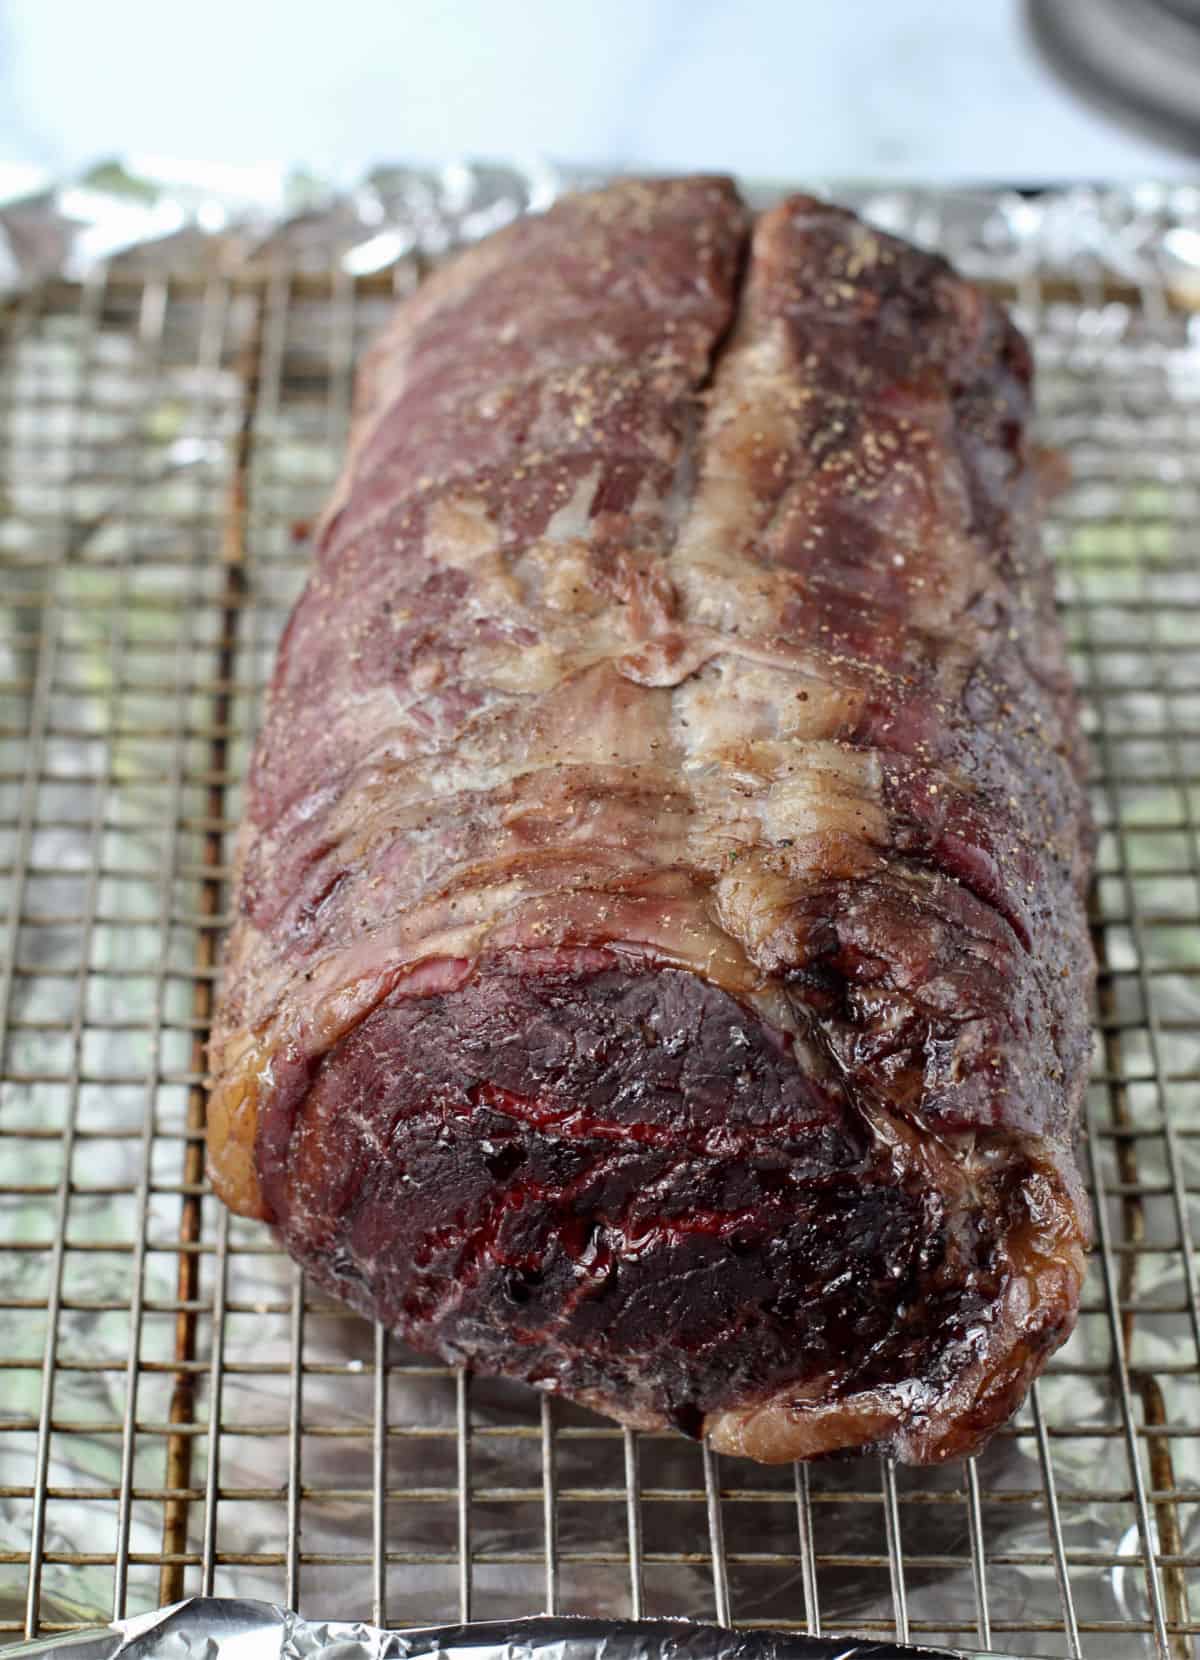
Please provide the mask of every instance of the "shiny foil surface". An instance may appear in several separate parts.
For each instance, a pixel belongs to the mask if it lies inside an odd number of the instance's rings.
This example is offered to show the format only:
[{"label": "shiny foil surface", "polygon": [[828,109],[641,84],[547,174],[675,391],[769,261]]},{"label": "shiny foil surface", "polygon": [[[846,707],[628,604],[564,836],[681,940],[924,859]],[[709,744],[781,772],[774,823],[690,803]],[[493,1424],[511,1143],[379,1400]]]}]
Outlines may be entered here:
[{"label": "shiny foil surface", "polygon": [[[0,1125],[0,1642],[40,1629],[79,1657],[135,1653],[239,1660],[328,1649],[345,1658],[455,1652],[546,1660],[886,1656],[896,1634],[961,1652],[1116,1659],[1195,1653],[1200,1617],[1200,1323],[1194,1242],[1200,1235],[1200,217],[1200,189],[1146,185],[1038,193],[820,187],[889,229],[934,247],[1008,298],[1038,360],[1040,439],[1063,459],[1046,526],[1093,749],[1100,850],[1093,923],[1102,964],[1085,1170],[1103,1202],[1079,1327],[1016,1420],[970,1468],[889,1471],[873,1459],[771,1471],[720,1459],[666,1434],[629,1442],[608,1422],[496,1380],[459,1381],[303,1287],[264,1230],[226,1215],[202,1186],[203,1037],[241,781],[279,629],[305,575],[304,523],[321,508],[341,456],[357,355],[429,262],[588,179],[551,166],[458,164],[441,169],[385,168],[350,186],[260,170],[110,168],[0,203],[0,294],[5,304],[0,521],[0,865],[10,907]],[[560,1611],[618,1619],[529,1623],[550,1579]],[[725,1616],[736,1626],[799,1628],[788,1635],[676,1623]],[[823,1631],[871,1634],[822,1642],[799,1633],[816,1611]],[[750,183],[750,199],[766,204],[786,186]],[[619,1624],[635,1608],[673,1623]],[[466,1605],[483,1627],[446,1627]]]}]

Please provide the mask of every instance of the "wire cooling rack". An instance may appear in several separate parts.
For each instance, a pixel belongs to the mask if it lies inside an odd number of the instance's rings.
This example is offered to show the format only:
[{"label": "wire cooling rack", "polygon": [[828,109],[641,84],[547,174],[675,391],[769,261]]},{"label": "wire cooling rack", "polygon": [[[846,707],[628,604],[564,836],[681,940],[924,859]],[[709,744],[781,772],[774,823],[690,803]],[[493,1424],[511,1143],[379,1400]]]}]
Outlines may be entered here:
[{"label": "wire cooling rack", "polygon": [[[1200,1309],[1195,1252],[1200,1177],[1200,323],[1145,260],[1135,282],[1085,252],[1051,278],[1034,251],[995,270],[1038,350],[1043,436],[1069,456],[1074,483],[1050,515],[1065,618],[1091,728],[1101,843],[1093,920],[1101,967],[1087,1155],[1099,1229],[1078,1330],[1011,1427],[975,1462],[930,1472],[865,1461],[765,1471],[666,1436],[629,1434],[577,1408],[424,1362],[310,1289],[261,1228],[227,1216],[203,1183],[205,1046],[248,746],[277,636],[307,564],[300,524],[329,489],[346,433],[354,361],[418,266],[357,280],[339,269],[147,276],[117,264],[79,283],[46,282],[7,307],[0,360],[0,872],[8,895],[0,983],[0,1629],[6,1640],[105,1620],[199,1592],[264,1597],[328,1617],[411,1623],[552,1611],[692,1616],[828,1632],[855,1630],[1027,1655],[1193,1656],[1200,1627]],[[927,201],[909,231],[945,241]]]}]

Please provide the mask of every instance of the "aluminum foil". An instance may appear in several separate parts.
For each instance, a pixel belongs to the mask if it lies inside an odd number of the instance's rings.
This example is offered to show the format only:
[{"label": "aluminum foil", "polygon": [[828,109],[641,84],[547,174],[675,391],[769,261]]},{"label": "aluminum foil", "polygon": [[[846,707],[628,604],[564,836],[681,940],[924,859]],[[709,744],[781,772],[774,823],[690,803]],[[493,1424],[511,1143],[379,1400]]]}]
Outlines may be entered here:
[{"label": "aluminum foil", "polygon": [[[537,161],[523,166],[462,160],[439,168],[383,165],[350,186],[283,168],[168,163],[153,157],[100,165],[75,182],[33,181],[25,171],[7,181],[0,167],[0,292],[55,275],[80,280],[108,260],[150,270],[236,269],[268,261],[296,270],[328,271],[331,261],[355,276],[388,268],[412,253],[436,256],[497,229],[521,213],[546,207],[560,192],[602,182],[601,172]],[[1036,265],[1044,273],[1076,271],[1087,262],[1134,282],[1148,278],[1200,299],[1200,186],[1147,184],[1118,188],[1078,187],[1034,193],[874,187],[846,181],[742,181],[747,197],[758,206],[796,188],[838,197],[882,226],[946,249],[963,270],[1002,277]]]},{"label": "aluminum foil", "polygon": [[[235,437],[246,417],[245,388],[227,364],[166,363],[149,374],[132,329],[102,329],[94,351],[107,402],[94,430],[68,435],[37,401],[72,376],[77,340],[50,327],[25,333],[10,348],[3,556],[13,555],[10,594],[27,581],[31,600],[0,608],[0,678],[32,685],[39,574],[20,571],[25,520],[60,512],[72,562],[61,578],[73,679],[57,696],[52,771],[65,777],[108,769],[114,806],[104,860],[129,874],[101,891],[87,1013],[110,1024],[86,1034],[88,1076],[183,1073],[189,1064],[191,936],[159,923],[161,845],[144,825],[168,807],[154,776],[170,772],[172,755],[166,712],[126,691],[115,723],[110,631],[128,570],[191,557],[198,509],[211,515],[229,484]],[[1037,341],[1045,438],[1074,448],[1080,461],[1072,517],[1051,526],[1069,598],[1085,597],[1091,628],[1115,639],[1131,618],[1118,604],[1137,581],[1141,542],[1164,517],[1200,511],[1194,435],[1200,431],[1200,329],[1183,316],[1148,326],[1137,312],[1138,289],[1200,303],[1200,189],[1148,187],[1023,195],[840,187],[833,192],[884,226],[941,247],[967,272],[990,277],[1095,273],[1095,305],[1048,315]],[[588,178],[546,165],[383,169],[350,186],[256,170],[173,169],[139,161],[0,199],[0,288],[89,277],[104,263],[135,273],[289,269],[362,275],[445,253]],[[291,1265],[260,1250],[261,1230],[230,1223],[229,1302],[228,1356],[248,1363],[225,1378],[221,1487],[245,1496],[219,1505],[217,1589],[238,1596],[281,1597],[287,1441],[259,1431],[286,1418],[295,1335]],[[1085,1435],[1120,1423],[1105,1316],[1083,1318],[1069,1353],[1092,1369],[1043,1380],[1045,1421],[1085,1432],[1052,1445],[1077,1614],[1092,1627],[1084,1653],[1128,1660],[1153,1644],[1115,1628],[1148,1619],[1121,1438]],[[303,1550],[311,1558],[357,1551],[354,1571],[303,1565],[301,1605],[351,1618],[369,1608],[371,1328],[333,1311],[308,1318],[304,1333]],[[61,1354],[84,1363],[57,1376],[54,1416],[78,1427],[49,1436],[47,1482],[56,1493],[114,1492],[121,1482],[121,1440],[107,1429],[124,1411],[130,1257],[114,1253],[137,1234],[130,1205],[82,1192],[71,1199],[71,1235],[90,1247],[68,1261],[66,1287],[110,1308],[62,1310]],[[263,1602],[190,1602],[166,1616],[155,1612],[162,1500],[133,1499],[128,1628],[78,1640],[106,1656],[142,1645],[207,1648],[213,1625],[273,1653],[346,1643],[345,1657],[427,1653],[360,1626],[308,1624]],[[998,1620],[1060,1617],[1042,1502],[1038,1447],[1027,1411],[1014,1438],[997,1439],[981,1461],[992,1615]],[[877,1466],[851,1462],[814,1471],[822,1614],[839,1627],[892,1619],[884,1533]],[[33,1082],[3,1085],[0,1107],[16,1124],[61,1125],[64,1091],[38,1080],[70,1072],[70,1038],[37,1027],[62,1015],[63,979],[79,948],[72,930],[23,930],[22,961],[40,972],[16,983],[8,1065]],[[925,1630],[969,1631],[975,1605],[962,1505],[918,1502],[961,1491],[961,1471],[899,1472],[906,1549],[926,1560],[906,1568],[910,1612]],[[41,1614],[56,1624],[103,1620],[112,1603],[115,1506],[62,1497],[49,1502]],[[389,1488],[453,1487],[454,1380],[447,1371],[402,1362],[390,1375],[389,1420],[421,1432],[390,1447]],[[451,1504],[388,1502],[393,1608],[414,1624],[447,1617],[458,1525]],[[537,1397],[494,1379],[472,1384],[472,1481],[493,1491],[529,1491],[539,1482]],[[515,1619],[540,1603],[540,1510],[489,1503],[473,1515],[477,1604]],[[628,1587],[623,1512],[567,1500],[558,1517],[567,1606],[623,1609]],[[28,910],[52,916],[76,911],[93,847],[90,795],[65,814],[62,791],[38,802],[30,849],[44,875],[26,896]],[[338,460],[339,436],[286,400],[269,412],[273,478],[297,520],[320,506]],[[651,1552],[703,1550],[706,1537],[697,1449],[668,1439],[643,1445],[643,1484],[672,1495],[653,1504]],[[1178,1125],[1200,1130],[1200,976],[1155,979],[1160,1063],[1178,1077],[1170,1107]],[[0,1617],[23,1614],[30,1510],[38,1453],[34,1433],[0,1438],[0,1552]],[[1194,1424],[1199,1413],[1187,1323],[1169,1312],[1138,1316],[1132,1359],[1162,1372],[1164,1421]],[[796,1561],[795,1512],[777,1472],[737,1474],[773,1502],[730,1511],[728,1542]],[[563,1493],[621,1485],[620,1444],[586,1439],[588,1415],[564,1407],[556,1473]],[[43,1333],[33,1318],[2,1335],[6,1358],[27,1356],[29,1370],[0,1373],[0,1416],[37,1422]],[[729,1660],[896,1653],[885,1645],[819,1645],[671,1626]],[[163,1316],[143,1323],[138,1422],[161,1423],[171,1400],[174,1324]],[[648,1571],[654,1610],[712,1612],[710,1569],[699,1559]],[[786,1623],[802,1604],[799,1568],[738,1582],[735,1616]],[[1179,1436],[1174,1452],[1182,1553],[1200,1550],[1200,1436]],[[82,1087],[81,1122],[138,1132],[146,1107],[142,1086]],[[1193,905],[1170,874],[1153,875],[1159,844],[1130,820],[1124,849],[1149,906]],[[1116,725],[1148,732],[1145,765],[1152,779],[1180,758],[1161,753],[1159,697],[1133,689],[1108,704]],[[56,1183],[58,1143],[0,1140],[0,1183]],[[137,1136],[87,1142],[86,1184],[137,1185]],[[39,1255],[0,1250],[0,1295],[13,1305],[45,1296]],[[1178,1257],[1145,1258],[1138,1296],[1177,1310],[1187,1291]],[[1146,1240],[1174,1238],[1168,1173],[1148,1142],[1141,1171],[1164,1195],[1146,1205]],[[286,605],[303,574],[300,558],[261,561],[254,595]],[[52,1198],[19,1201],[1,1219],[16,1239],[47,1238]],[[176,1260],[151,1250],[142,1271],[148,1306],[176,1296]],[[162,1440],[138,1430],[134,1489],[162,1488]],[[187,1088],[170,1082],[156,1091],[155,1134],[183,1128]],[[240,646],[239,679],[260,678],[275,641],[258,623]],[[170,1241],[179,1226],[178,1195],[150,1192],[150,1236]],[[1195,624],[1200,568],[1172,575],[1181,631]],[[1173,789],[1148,783],[1138,801],[1148,827],[1179,812]],[[203,1504],[191,1501],[187,1590],[198,1586]],[[663,1627],[623,1628],[633,1654],[655,1660]],[[1183,1183],[1200,1190],[1200,1134],[1180,1143]],[[1146,1086],[1133,1087],[1128,1108],[1134,1124],[1153,1122],[1159,1106]],[[178,1182],[178,1147],[155,1144],[154,1176]],[[156,1006],[149,979],[165,951],[178,974]],[[512,1625],[503,1638],[522,1654],[551,1628]],[[1021,1641],[1039,1655],[1065,1652],[1061,1631]],[[199,861],[198,843],[182,835],[173,855],[182,874]],[[1133,304],[1106,301],[1099,278],[1132,284]],[[103,979],[112,964],[146,971],[147,983]],[[1145,1036],[1133,1034],[1129,1064],[1146,1074]],[[219,1218],[205,1203],[201,1242],[213,1248]],[[179,875],[178,909],[195,912],[195,890]],[[180,650],[204,655],[203,616]],[[1154,947],[1185,962],[1182,932]],[[1135,986],[1117,1014],[1144,1021]],[[6,718],[19,731],[31,710],[15,698]],[[245,769],[242,739],[230,743],[229,773]],[[201,1322],[195,1358],[208,1362],[212,1334]],[[304,371],[300,329],[283,344]],[[164,623],[148,612],[136,622],[143,639]],[[784,187],[763,182],[747,193],[766,202]],[[207,809],[199,786],[183,805],[198,817]],[[1089,1303],[1102,1308],[1105,1290],[1094,1268]],[[125,516],[132,477],[140,511]],[[195,1421],[208,1410],[200,1376]],[[574,1641],[597,1628],[570,1622]]]},{"label": "aluminum foil", "polygon": [[[970,1660],[965,1651],[910,1647],[857,1639],[826,1639],[762,1631],[744,1632],[684,1621],[604,1621],[586,1618],[542,1618],[415,1629],[382,1630],[365,1624],[306,1620],[277,1606],[244,1600],[198,1598],[109,1627],[20,1645],[7,1651],[18,1660],[193,1660],[313,1660],[505,1660],[921,1660]],[[989,1660],[1007,1660],[993,1649]]]},{"label": "aluminum foil", "polygon": [[233,271],[258,263],[282,264],[292,272],[328,271],[332,261],[359,277],[391,266],[415,251],[431,256],[490,233],[522,212],[546,206],[568,184],[583,182],[588,176],[577,170],[570,175],[547,163],[523,167],[458,163],[435,169],[383,166],[349,187],[279,168],[183,165],[136,158],[128,163],[104,163],[74,182],[36,182],[22,173],[6,195],[0,169],[0,292],[56,276],[81,281],[105,261],[149,271]]}]

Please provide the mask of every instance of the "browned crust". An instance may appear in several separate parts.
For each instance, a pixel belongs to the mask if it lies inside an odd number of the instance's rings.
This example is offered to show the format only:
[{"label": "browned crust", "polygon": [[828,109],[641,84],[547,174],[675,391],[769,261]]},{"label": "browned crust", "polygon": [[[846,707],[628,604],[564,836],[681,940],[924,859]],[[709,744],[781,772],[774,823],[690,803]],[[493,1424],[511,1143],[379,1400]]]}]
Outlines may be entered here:
[{"label": "browned crust", "polygon": [[[874,1123],[891,1114],[950,1152],[938,1179],[952,1186],[976,1132],[1010,1138],[1045,1187],[1042,1226],[1010,1230],[1006,1283],[978,1346],[923,1404],[911,1379],[846,1395],[819,1378],[707,1414],[703,1428],[719,1449],[771,1461],[879,1444],[916,1463],[971,1452],[1010,1411],[1075,1318],[1088,1220],[1070,1151],[1087,1067],[1089,955],[1083,905],[1089,862],[1084,750],[1036,520],[1047,471],[1028,441],[1029,354],[1005,315],[941,264],[810,198],[793,198],[760,219],[739,278],[745,214],[726,180],[625,183],[512,227],[449,264],[404,304],[363,364],[345,467],[319,528],[319,561],[281,650],[234,866],[239,902],[212,1045],[209,1174],[230,1208],[287,1227],[288,1183],[263,1188],[265,1122],[303,1074],[389,999],[430,997],[471,978],[486,951],[595,945],[695,972],[814,1046],[850,1107]],[[595,1389],[574,1396],[638,1425],[667,1420]]]}]

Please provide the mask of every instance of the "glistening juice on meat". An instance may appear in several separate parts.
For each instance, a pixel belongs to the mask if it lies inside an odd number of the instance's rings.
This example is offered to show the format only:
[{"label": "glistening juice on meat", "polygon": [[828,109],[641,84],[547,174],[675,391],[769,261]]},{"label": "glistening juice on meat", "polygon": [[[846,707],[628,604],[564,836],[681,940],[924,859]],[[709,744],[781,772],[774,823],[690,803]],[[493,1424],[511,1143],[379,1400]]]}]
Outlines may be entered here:
[{"label": "glistening juice on meat", "polygon": [[673,1425],[724,1450],[770,1461],[879,1447],[916,1463],[971,1453],[1010,1413],[1075,1320],[1089,1220],[1072,1146],[1089,1057],[1088,829],[1082,744],[1038,526],[1038,469],[1029,438],[1030,355],[1004,312],[944,264],[827,204],[796,196],[753,222],[726,179],[620,183],[517,223],[457,258],[404,303],[363,366],[347,465],[319,531],[316,565],[280,648],[237,854],[237,903],[212,1051],[210,1173],[229,1206],[270,1222],[315,1280],[424,1351],[560,1393],[638,1426]]}]

